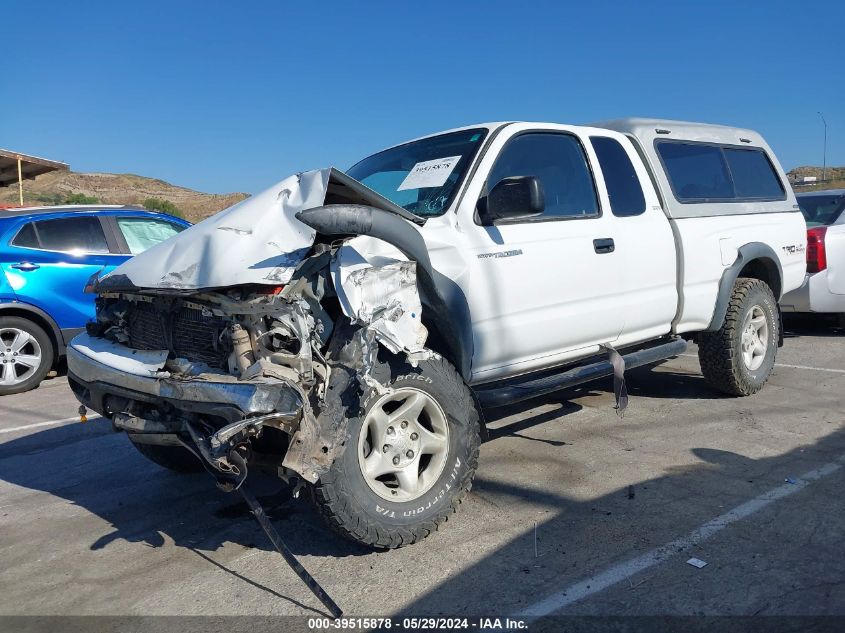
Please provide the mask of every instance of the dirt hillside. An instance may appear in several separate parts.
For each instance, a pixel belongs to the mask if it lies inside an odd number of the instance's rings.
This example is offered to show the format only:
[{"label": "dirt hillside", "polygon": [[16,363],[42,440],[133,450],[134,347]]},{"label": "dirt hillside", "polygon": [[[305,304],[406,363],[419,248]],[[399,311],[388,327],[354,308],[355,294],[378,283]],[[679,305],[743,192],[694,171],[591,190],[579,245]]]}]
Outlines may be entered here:
[{"label": "dirt hillside", "polygon": [[[786,174],[796,191],[806,191],[845,188],[845,167],[834,167],[828,166],[824,171],[822,167],[814,166],[801,166],[791,170]],[[816,183],[807,185],[802,183],[802,179],[807,176],[815,177],[819,180]],[[822,183],[822,175],[824,173],[825,179]]]},{"label": "dirt hillside", "polygon": [[[246,193],[209,194],[173,185],[164,181],[130,174],[54,172],[39,176],[32,180],[24,181],[24,201],[26,205],[61,204],[72,194],[81,194],[92,197],[105,204],[132,204],[142,205],[146,199],[155,198],[168,201],[175,205],[183,217],[194,222],[209,216],[247,197]],[[0,189],[0,204],[18,204],[18,188],[14,186]]]}]

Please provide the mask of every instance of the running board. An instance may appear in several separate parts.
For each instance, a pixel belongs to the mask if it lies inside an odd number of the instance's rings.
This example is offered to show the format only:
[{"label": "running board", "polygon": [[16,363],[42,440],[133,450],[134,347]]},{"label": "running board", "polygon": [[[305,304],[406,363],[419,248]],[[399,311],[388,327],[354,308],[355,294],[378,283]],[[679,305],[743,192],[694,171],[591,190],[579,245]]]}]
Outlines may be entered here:
[{"label": "running board", "polygon": [[[482,406],[486,408],[494,408],[538,397],[600,378],[613,375],[613,368],[610,360],[603,360],[578,366],[556,373],[538,378],[524,377],[493,387],[478,387],[475,392]],[[674,338],[664,343],[622,355],[626,370],[655,363],[678,355],[684,352],[688,343],[680,338]]]}]

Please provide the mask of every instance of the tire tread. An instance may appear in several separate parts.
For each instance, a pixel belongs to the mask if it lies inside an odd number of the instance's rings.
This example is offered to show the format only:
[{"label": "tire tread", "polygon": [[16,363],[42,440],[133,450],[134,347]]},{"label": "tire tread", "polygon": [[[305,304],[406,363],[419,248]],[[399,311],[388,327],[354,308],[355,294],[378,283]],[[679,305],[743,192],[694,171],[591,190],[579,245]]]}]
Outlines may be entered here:
[{"label": "tire tread", "polygon": [[[736,358],[735,342],[742,326],[744,304],[747,298],[755,289],[759,289],[770,297],[774,304],[774,297],[769,286],[761,280],[753,278],[739,278],[735,283],[722,326],[716,332],[703,332],[698,338],[698,355],[702,373],[710,385],[727,394],[737,396],[746,396],[758,392],[768,379],[768,374],[760,384],[749,381],[740,368]],[[772,340],[770,344],[776,345],[776,332],[772,332]]]},{"label": "tire tread", "polygon": [[335,531],[348,538],[378,548],[393,549],[416,543],[433,533],[456,511],[470,490],[477,465],[480,446],[480,421],[471,392],[455,369],[442,357],[437,356],[425,362],[434,379],[450,383],[462,394],[457,406],[469,411],[470,431],[469,461],[456,492],[433,518],[413,526],[391,528],[354,511],[347,500],[351,493],[346,488],[344,480],[333,470],[323,475],[313,489],[316,505],[329,526]]}]

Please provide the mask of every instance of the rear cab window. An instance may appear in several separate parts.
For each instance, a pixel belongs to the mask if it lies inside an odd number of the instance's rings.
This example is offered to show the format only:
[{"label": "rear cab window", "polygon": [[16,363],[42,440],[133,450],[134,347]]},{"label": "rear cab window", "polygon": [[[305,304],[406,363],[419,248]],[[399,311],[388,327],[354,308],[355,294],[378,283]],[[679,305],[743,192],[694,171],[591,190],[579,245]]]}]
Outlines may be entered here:
[{"label": "rear cab window", "polygon": [[628,217],[640,215],[645,212],[645,199],[641,184],[634,167],[625,149],[617,140],[609,137],[592,136],[590,139],[599,162],[609,196],[612,215],[619,217]]},{"label": "rear cab window", "polygon": [[99,218],[88,216],[77,217],[36,220],[25,225],[21,228],[11,243],[15,246],[58,252],[75,252],[97,254],[110,252]]},{"label": "rear cab window", "polygon": [[735,202],[759,200],[782,200],[786,199],[785,190],[772,164],[764,150],[757,148],[749,148],[685,141],[657,141],[656,150],[663,165],[675,198],[681,203],[714,202]]}]

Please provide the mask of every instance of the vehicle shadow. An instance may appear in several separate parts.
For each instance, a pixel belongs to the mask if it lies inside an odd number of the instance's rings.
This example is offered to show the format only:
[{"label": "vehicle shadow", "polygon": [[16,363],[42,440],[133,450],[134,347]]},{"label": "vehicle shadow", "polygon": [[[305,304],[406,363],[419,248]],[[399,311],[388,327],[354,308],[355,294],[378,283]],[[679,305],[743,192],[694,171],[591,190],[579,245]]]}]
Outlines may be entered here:
[{"label": "vehicle shadow", "polygon": [[[109,523],[109,532],[91,537],[90,550],[100,550],[119,540],[159,547],[170,544],[185,548],[208,560],[204,552],[212,552],[229,543],[271,552],[272,547],[238,494],[220,492],[208,474],[179,475],[160,468],[140,455],[122,433],[115,433],[109,421],[98,418],[84,425],[76,424],[49,428],[0,444],[0,479],[20,487],[39,490],[68,501]],[[619,544],[601,542],[602,527],[597,530],[595,515],[605,516],[617,535],[624,534],[625,511],[666,513],[666,497],[659,492],[701,483],[705,487],[732,489],[734,479],[749,480],[749,474],[783,469],[790,459],[751,460],[729,453],[701,451],[699,456],[710,464],[678,469],[650,482],[630,481],[631,486],[657,491],[646,496],[638,492],[636,505],[630,504],[625,489],[591,501],[578,501],[557,493],[494,480],[481,474],[472,488],[475,498],[519,499],[551,508],[555,515],[542,530],[585,539],[584,546]],[[293,498],[277,479],[254,473],[248,482],[293,553],[336,558],[370,555],[372,550],[343,539],[329,529],[308,502]],[[584,408],[572,400],[612,392],[609,380],[486,412],[491,441],[508,436],[553,447],[566,445],[566,440],[533,437],[530,429]],[[649,397],[697,398],[715,397],[693,376],[648,368],[632,370],[628,390],[635,395]],[[521,539],[461,573],[458,579],[447,581],[446,586],[477,583],[479,592],[502,581],[495,571],[502,561],[525,558],[526,539]],[[459,597],[438,586],[418,601],[416,613],[461,612]],[[702,507],[691,497],[685,509],[696,518]],[[841,432],[824,441],[831,446],[844,444]],[[217,561],[212,564],[239,578],[240,576]],[[566,462],[567,457],[551,456],[556,463]],[[517,564],[516,573],[529,573]],[[261,585],[269,594],[279,594]]]},{"label": "vehicle shadow", "polygon": [[[486,442],[504,437],[517,437],[556,446],[562,446],[567,443],[562,440],[556,440],[533,437],[525,432],[545,423],[576,412],[582,409],[581,405],[562,399],[561,395],[557,394],[492,409],[485,409],[484,414],[487,426],[487,433]],[[557,403],[557,407],[530,415],[536,407]]]},{"label": "vehicle shadow", "polygon": [[[89,549],[100,549],[119,539],[159,547],[170,539],[178,546],[214,551],[227,542],[268,550],[272,548],[239,494],[221,492],[209,474],[182,475],[165,470],[150,462],[136,451],[124,434],[115,432],[108,420],[97,418],[85,424],[72,424],[50,428],[0,444],[0,479],[18,486],[46,492],[69,501],[104,519],[111,525],[111,531],[94,539]],[[365,554],[367,550],[332,534],[309,504],[300,499],[293,499],[290,490],[277,479],[257,472],[250,474],[248,483],[294,552],[336,557]]]},{"label": "vehicle shadow", "polygon": [[[518,403],[484,410],[486,423],[492,428],[494,423],[505,418],[522,415],[536,408],[550,404],[558,404],[562,408],[513,422],[503,426],[488,429],[489,440],[516,432],[520,432],[550,419],[581,410],[583,406],[573,400],[603,394],[613,394],[613,384],[611,376],[588,384],[561,390],[557,392]],[[632,400],[628,406],[635,406],[634,397],[677,399],[685,400],[720,399],[726,396],[710,386],[700,371],[688,372],[661,364],[657,364],[625,371],[627,391]]]},{"label": "vehicle shadow", "polygon": [[828,314],[794,313],[783,315],[784,331],[784,338],[795,338],[804,336],[823,337],[832,337],[836,338],[845,336],[845,328],[839,320],[837,315]]},{"label": "vehicle shadow", "polygon": [[[44,492],[68,501],[107,522],[110,528],[92,536],[88,548],[93,551],[107,548],[116,541],[139,543],[155,548],[174,545],[191,551],[214,566],[273,595],[309,609],[295,600],[252,580],[206,555],[229,543],[272,552],[272,546],[239,494],[221,492],[209,474],[181,475],[165,470],[150,462],[136,451],[124,434],[115,432],[110,421],[98,417],[85,424],[73,424],[50,428],[0,444],[0,479],[15,485]],[[290,490],[277,479],[260,473],[251,473],[247,483],[293,553],[339,558],[369,554],[370,550],[333,534],[308,502],[303,499],[293,499]]]},{"label": "vehicle shadow", "polygon": [[[95,417],[86,424],[69,424],[50,428],[0,443],[0,480],[28,489],[42,491],[67,501],[108,522],[107,532],[92,536],[88,548],[93,551],[102,550],[119,540],[154,547],[174,546],[187,549],[214,566],[275,596],[300,603],[246,577],[207,555],[229,543],[271,552],[272,546],[238,493],[224,493],[216,488],[213,478],[205,473],[186,475],[170,472],[150,462],[136,451],[124,434],[114,431],[110,421]],[[371,555],[373,550],[342,538],[331,531],[306,498],[293,499],[291,489],[275,478],[260,472],[252,472],[247,483],[293,554],[338,558]],[[496,432],[501,434],[515,433],[550,419],[550,413],[528,416]],[[577,406],[565,403],[554,415],[577,410]]]},{"label": "vehicle shadow", "polygon": [[687,400],[716,399],[722,399],[727,396],[711,387],[700,371],[688,372],[676,368],[659,365],[648,367],[642,367],[626,372],[626,382],[629,395],[633,397],[662,398]]},{"label": "vehicle shadow", "polygon": [[[108,522],[112,530],[93,539],[89,549],[99,551],[118,539],[161,548],[170,538],[176,546],[213,552],[228,542],[270,551],[271,546],[239,494],[221,492],[207,473],[188,475],[173,473],[152,463],[136,451],[124,434],[114,431],[109,420],[94,417],[87,424],[67,424],[48,428],[0,443],[0,479],[12,484],[63,498]],[[298,554],[337,557],[366,555],[372,550],[340,538],[328,528],[307,499],[308,491],[304,491],[300,499],[293,498],[291,489],[275,477],[254,470],[248,478],[248,484],[292,551]],[[555,418],[578,411],[581,407],[555,394],[540,400],[539,404],[552,402],[560,405],[552,411],[532,412],[538,401],[496,409],[490,418],[496,427],[489,432],[492,439],[509,435],[555,445],[564,444],[549,440],[531,438],[525,431]]]},{"label": "vehicle shadow", "polygon": [[[840,428],[816,442],[776,456],[755,459],[734,452],[706,447],[691,449],[700,462],[670,468],[661,476],[645,480],[632,480],[606,494],[588,500],[567,496],[564,485],[536,486],[482,476],[476,478],[472,493],[489,501],[491,509],[517,503],[526,508],[545,508],[545,514],[513,518],[525,528],[469,567],[461,569],[402,609],[395,617],[448,616],[512,617],[531,605],[612,566],[635,558],[688,534],[734,508],[779,487],[802,484],[792,479],[841,459],[845,453],[845,428]],[[841,508],[830,507],[837,501],[823,497],[814,501],[818,515],[807,515],[807,508],[782,499],[771,506],[778,520],[768,526],[781,539],[764,542],[752,517],[733,525],[734,545],[722,543],[708,551],[712,553],[735,547],[730,564],[716,567],[717,575],[695,577],[682,563],[691,556],[709,556],[696,546],[677,549],[668,580],[655,581],[656,568],[612,587],[622,594],[593,608],[576,602],[567,612],[584,615],[624,615],[699,614],[708,608],[735,615],[814,613],[821,615],[845,613],[845,597],[825,590],[823,582],[840,583],[845,564],[838,556],[839,542],[836,538],[814,539],[812,554],[797,545],[821,530],[818,526],[841,520]],[[764,571],[769,558],[774,566],[780,544],[789,542],[794,537],[799,558],[776,579]],[[752,557],[760,557],[761,573],[753,575]],[[550,622],[562,628],[575,627],[578,621]],[[609,626],[574,630],[622,630]],[[687,589],[671,573],[687,579]],[[485,526],[477,525],[478,532],[485,533]],[[826,494],[836,494],[834,485]]]},{"label": "vehicle shadow", "polygon": [[[89,549],[100,550],[119,540],[160,548],[169,542],[199,552],[214,552],[228,542],[272,552],[272,546],[238,493],[224,493],[217,488],[212,477],[206,473],[187,475],[173,473],[154,464],[138,453],[123,433],[115,432],[110,422],[102,418],[94,418],[86,424],[68,424],[45,429],[0,443],[0,479],[17,486],[45,492],[68,501],[103,519],[111,526],[107,532],[92,538]],[[307,489],[299,499],[294,499],[289,488],[276,478],[260,472],[252,472],[248,484],[293,553],[336,558],[371,554],[372,550],[340,537],[328,527],[308,500]],[[511,414],[516,420],[494,431],[495,437],[511,434],[531,438],[523,432],[552,418],[578,410],[579,406],[565,401],[553,412],[530,414],[526,409],[509,407],[499,410],[497,421]]]}]

